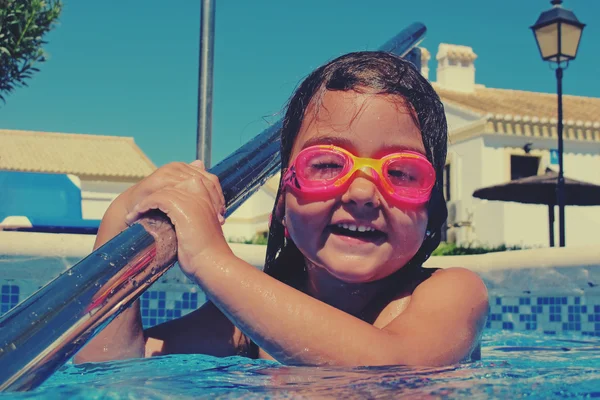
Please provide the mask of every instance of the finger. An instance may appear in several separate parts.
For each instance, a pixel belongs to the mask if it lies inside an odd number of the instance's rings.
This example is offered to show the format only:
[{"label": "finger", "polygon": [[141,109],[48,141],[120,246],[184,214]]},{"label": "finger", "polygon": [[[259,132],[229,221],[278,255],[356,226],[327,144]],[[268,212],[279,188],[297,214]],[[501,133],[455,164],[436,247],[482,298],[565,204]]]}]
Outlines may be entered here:
[{"label": "finger", "polygon": [[191,169],[187,164],[180,162],[174,162],[165,165],[154,171],[151,175],[132,187],[133,192],[131,202],[127,211],[132,211],[133,206],[146,197],[153,193],[166,187],[173,186],[180,182],[193,176],[195,170]]},{"label": "finger", "polygon": [[204,179],[204,183],[211,195],[214,201],[215,207],[220,213],[224,215],[226,210],[225,205],[225,200],[219,180],[216,175],[212,174],[207,171],[197,167],[194,167],[193,163],[189,165],[197,169],[195,170],[200,173]]},{"label": "finger", "polygon": [[185,214],[182,210],[182,205],[189,204],[185,207],[193,207],[194,210],[203,209],[205,214],[211,215],[217,221],[219,221],[218,217],[211,200],[205,188],[197,188],[197,193],[191,193],[188,189],[184,189],[176,187],[167,187],[156,192],[145,198],[133,208],[133,209],[126,217],[126,221],[130,226],[144,214],[152,210],[159,210],[166,214],[171,219],[173,224],[177,223],[171,216],[172,212],[176,211],[185,216]]},{"label": "finger", "polygon": [[201,174],[197,174],[196,176],[175,186],[176,188],[187,191],[196,196],[202,196],[210,200],[216,213],[221,213],[223,207],[219,196],[212,183],[205,177]]},{"label": "finger", "polygon": [[180,184],[175,187],[175,189],[184,191],[194,198],[200,199],[204,199],[212,205],[212,211],[216,214],[218,221],[222,226],[225,222],[224,211],[225,209],[223,204],[219,200],[220,198],[216,197],[216,191],[214,185],[205,176],[195,176],[194,178]]},{"label": "finger", "polygon": [[201,160],[196,160],[192,162],[189,164],[197,168],[199,168],[204,170],[206,169],[205,166],[204,162]]},{"label": "finger", "polygon": [[205,176],[212,182],[219,196],[220,203],[222,207],[222,213],[225,214],[225,211],[226,203],[220,182],[218,176],[215,175],[207,172]]}]

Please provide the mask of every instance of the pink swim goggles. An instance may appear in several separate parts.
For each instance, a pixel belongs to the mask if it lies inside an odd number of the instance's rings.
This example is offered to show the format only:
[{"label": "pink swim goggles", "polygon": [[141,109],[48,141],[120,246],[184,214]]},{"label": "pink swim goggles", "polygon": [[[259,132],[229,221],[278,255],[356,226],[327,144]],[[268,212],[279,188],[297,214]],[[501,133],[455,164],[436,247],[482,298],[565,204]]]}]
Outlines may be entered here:
[{"label": "pink swim goggles", "polygon": [[282,183],[284,188],[289,187],[300,195],[305,195],[323,198],[331,198],[346,190],[356,172],[360,170],[372,177],[383,194],[396,205],[419,205],[429,201],[435,181],[435,171],[431,163],[421,154],[411,151],[405,151],[389,154],[379,159],[357,157],[345,149],[331,145],[316,145],[305,148],[299,153],[289,169],[285,172]]}]

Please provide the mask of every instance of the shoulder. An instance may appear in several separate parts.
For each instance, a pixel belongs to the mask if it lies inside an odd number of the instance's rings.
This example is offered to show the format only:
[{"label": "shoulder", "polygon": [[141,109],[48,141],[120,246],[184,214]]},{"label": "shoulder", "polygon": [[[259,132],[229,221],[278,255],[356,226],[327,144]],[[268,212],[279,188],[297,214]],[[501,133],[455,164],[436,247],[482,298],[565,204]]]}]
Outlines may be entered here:
[{"label": "shoulder", "polygon": [[468,308],[477,315],[481,316],[487,314],[488,304],[488,294],[487,289],[483,281],[479,275],[469,269],[458,267],[441,269],[432,274],[430,278],[419,284],[413,293],[411,302],[418,303],[431,307],[439,308],[441,307],[445,308],[462,309]]},{"label": "shoulder", "polygon": [[414,349],[419,348],[419,352],[409,354],[411,362],[423,365],[446,365],[458,362],[471,354],[478,342],[484,327],[488,311],[488,293],[482,280],[476,273],[464,268],[450,268],[436,271],[430,277],[419,284],[413,292],[409,303],[405,310],[382,329],[398,336],[404,345]]}]

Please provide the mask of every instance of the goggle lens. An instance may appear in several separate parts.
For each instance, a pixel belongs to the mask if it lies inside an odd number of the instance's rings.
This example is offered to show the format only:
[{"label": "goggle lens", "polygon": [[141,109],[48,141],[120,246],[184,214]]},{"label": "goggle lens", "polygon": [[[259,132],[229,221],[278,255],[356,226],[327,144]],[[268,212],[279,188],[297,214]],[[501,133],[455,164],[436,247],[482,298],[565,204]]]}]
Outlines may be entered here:
[{"label": "goggle lens", "polygon": [[319,182],[323,181],[327,182],[336,180],[345,174],[349,168],[347,156],[339,152],[316,149],[312,151],[308,151],[301,155],[297,161],[296,168],[296,172],[304,180],[315,182]]},{"label": "goggle lens", "polygon": [[344,149],[333,146],[323,146],[317,145],[301,151],[284,178],[284,183],[307,194],[320,195],[332,195],[338,190],[342,189],[356,171],[368,168],[376,172],[372,176],[377,179],[385,192],[398,202],[423,203],[429,200],[431,190],[435,182],[435,172],[432,166],[426,158],[420,154],[408,151],[388,155],[380,159],[361,158],[353,155]]},{"label": "goggle lens", "polygon": [[424,160],[416,158],[394,158],[384,165],[383,171],[390,184],[395,187],[402,188],[413,188],[417,189],[426,188],[430,183],[430,172]]}]

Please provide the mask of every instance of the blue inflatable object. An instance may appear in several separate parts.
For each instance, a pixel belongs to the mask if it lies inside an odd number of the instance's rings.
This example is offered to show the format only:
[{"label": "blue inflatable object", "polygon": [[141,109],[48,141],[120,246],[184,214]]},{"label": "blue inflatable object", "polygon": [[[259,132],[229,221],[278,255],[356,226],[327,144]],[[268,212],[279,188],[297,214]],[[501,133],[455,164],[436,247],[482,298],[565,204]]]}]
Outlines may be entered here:
[{"label": "blue inflatable object", "polygon": [[32,227],[17,227],[13,229],[7,225],[5,229],[39,232],[72,233],[80,233],[95,234],[99,226],[100,220],[86,220],[82,219],[81,190],[77,184],[65,174],[35,173],[28,172],[0,171],[0,223],[8,217],[14,216],[27,217]]}]

